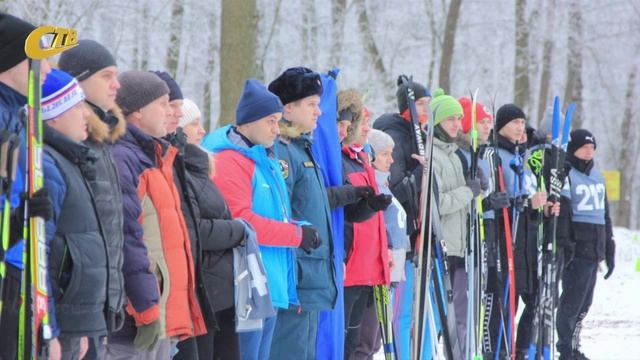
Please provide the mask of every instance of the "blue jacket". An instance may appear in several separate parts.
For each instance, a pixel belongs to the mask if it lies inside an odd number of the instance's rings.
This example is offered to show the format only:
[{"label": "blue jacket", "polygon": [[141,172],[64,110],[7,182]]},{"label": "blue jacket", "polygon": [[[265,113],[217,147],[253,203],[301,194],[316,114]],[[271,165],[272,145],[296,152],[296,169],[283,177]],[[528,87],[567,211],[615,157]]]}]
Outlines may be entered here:
[{"label": "blue jacket", "polygon": [[295,256],[293,247],[299,247],[302,235],[301,228],[292,223],[290,201],[278,161],[270,154],[270,150],[261,145],[249,145],[229,126],[225,126],[208,135],[201,144],[204,148],[216,154],[216,166],[218,170],[214,178],[230,208],[233,217],[245,219],[255,228],[263,261],[267,275],[267,279],[274,306],[287,309],[290,304],[299,305],[296,289]]},{"label": "blue jacket", "polygon": [[[19,162],[17,171],[11,194],[11,208],[14,209],[19,206],[20,194],[24,188],[24,177],[26,166],[27,156],[25,127],[23,122],[20,118],[20,112],[27,102],[28,99],[0,81],[0,129],[6,130],[16,133],[20,138],[20,145]],[[24,242],[20,241],[8,249],[5,255],[7,263],[22,270],[23,268],[22,257],[24,246]],[[0,203],[0,209],[4,208],[4,196],[2,196]]]},{"label": "blue jacket", "polygon": [[298,278],[297,291],[302,308],[306,310],[323,310],[332,309],[335,304],[337,293],[334,268],[332,259],[333,247],[331,224],[331,217],[327,193],[322,177],[319,166],[313,157],[311,151],[312,141],[310,135],[302,135],[293,139],[282,135],[287,131],[285,126],[281,126],[281,138],[274,144],[274,150],[280,162],[291,203],[293,219],[309,221],[318,231],[323,244],[309,254],[300,249],[295,250]]}]

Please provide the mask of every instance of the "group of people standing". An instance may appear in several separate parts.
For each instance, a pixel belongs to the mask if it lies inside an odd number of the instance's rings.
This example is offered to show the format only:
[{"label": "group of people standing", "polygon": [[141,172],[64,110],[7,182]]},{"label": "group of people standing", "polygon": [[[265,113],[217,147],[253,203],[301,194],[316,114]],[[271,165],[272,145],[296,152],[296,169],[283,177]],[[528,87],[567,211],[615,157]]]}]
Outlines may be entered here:
[{"label": "group of people standing", "polygon": [[[398,84],[397,97],[398,112],[385,114],[373,121],[360,93],[350,88],[327,100],[322,75],[305,67],[290,67],[267,85],[249,78],[239,98],[234,123],[205,134],[202,116],[195,102],[184,97],[179,84],[165,71],[120,70],[112,53],[100,43],[86,39],[61,54],[56,65],[42,60],[43,188],[30,196],[23,195],[27,152],[23,110],[27,102],[28,63],[23,44],[35,26],[8,14],[0,14],[0,130],[21,137],[18,176],[10,193],[11,232],[2,259],[5,263],[0,324],[0,359],[17,359],[24,220],[26,216],[46,219],[48,278],[48,314],[53,337],[46,341],[49,359],[320,359],[322,313],[336,313],[344,332],[333,344],[346,359],[371,358],[380,348],[380,327],[373,294],[376,285],[392,289],[394,348],[399,359],[411,359],[414,249],[420,225],[423,168],[432,162],[440,220],[449,263],[459,339],[465,337],[468,280],[465,260],[471,204],[479,196],[484,199],[484,236],[488,250],[489,284],[485,296],[487,322],[483,347],[486,357],[502,350],[496,339],[502,316],[497,305],[502,296],[501,275],[495,264],[506,264],[502,209],[518,215],[515,249],[516,288],[526,307],[518,327],[518,357],[528,346],[537,290],[535,242],[540,223],[558,217],[557,237],[564,263],[563,288],[558,310],[558,349],[563,359],[581,359],[576,335],[591,303],[599,261],[605,259],[611,275],[615,250],[602,175],[594,166],[595,137],[585,129],[574,130],[568,148],[565,187],[561,199],[547,199],[546,185],[539,186],[526,163],[531,150],[549,141],[532,130],[522,109],[512,104],[502,106],[494,117],[479,103],[476,109],[480,149],[477,153],[478,176],[470,176],[469,134],[472,102],[467,98],[458,99],[414,82]],[[320,150],[339,152],[342,183],[329,186],[314,146],[320,136],[329,136],[340,148]],[[426,124],[432,121],[433,153],[427,160],[416,153],[412,120],[419,122],[426,140]],[[327,114],[335,131],[329,135],[315,131],[326,103],[335,113]],[[517,157],[525,159],[523,174],[508,165]],[[498,188],[497,164],[502,164],[506,188]],[[344,213],[344,228],[336,229],[334,211]],[[338,253],[345,255],[341,265],[335,262]],[[418,119],[410,118],[413,105]]]}]

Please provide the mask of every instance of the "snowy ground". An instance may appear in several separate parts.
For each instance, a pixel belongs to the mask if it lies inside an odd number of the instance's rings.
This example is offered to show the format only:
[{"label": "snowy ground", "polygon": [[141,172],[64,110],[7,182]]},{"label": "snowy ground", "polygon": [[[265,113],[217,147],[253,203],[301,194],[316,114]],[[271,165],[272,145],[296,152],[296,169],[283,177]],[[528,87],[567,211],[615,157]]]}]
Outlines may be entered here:
[{"label": "snowy ground", "polygon": [[[617,245],[616,258],[616,267],[613,275],[607,281],[603,279],[605,267],[604,263],[596,287],[594,300],[590,311],[585,321],[582,333],[582,351],[593,360],[640,360],[640,272],[635,269],[640,266],[640,231],[633,231],[622,228],[615,228],[614,232]],[[375,355],[374,360],[383,360],[384,356],[381,352]]]}]

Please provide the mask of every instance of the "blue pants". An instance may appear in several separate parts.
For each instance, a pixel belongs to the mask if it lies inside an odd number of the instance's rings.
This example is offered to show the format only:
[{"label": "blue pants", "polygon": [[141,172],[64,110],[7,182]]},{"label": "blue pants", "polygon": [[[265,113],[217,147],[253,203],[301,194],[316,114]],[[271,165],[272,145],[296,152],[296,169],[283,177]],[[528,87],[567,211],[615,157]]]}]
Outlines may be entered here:
[{"label": "blue pants", "polygon": [[270,352],[273,335],[277,320],[277,315],[265,319],[264,321],[262,330],[256,331],[239,333],[240,355],[241,360],[265,360],[269,359]]},{"label": "blue pants", "polygon": [[[393,292],[393,320],[394,338],[398,360],[410,360],[412,355],[411,336],[412,338],[413,304],[414,270],[414,264],[408,260],[405,264],[406,282],[400,282]],[[429,326],[429,321],[425,312],[424,317],[425,327],[423,333],[423,353],[422,360],[432,360],[431,345],[431,334]],[[435,304],[433,300],[435,296],[432,285],[428,284],[432,300],[431,304],[435,318],[436,329],[440,329],[439,319],[435,310]]]},{"label": "blue pants", "polygon": [[318,311],[298,311],[297,307],[290,309],[278,309],[278,317],[273,337],[270,358],[272,360],[287,359],[291,359],[294,353],[296,359],[304,360],[305,359],[312,360],[316,359],[316,343],[318,328]]}]

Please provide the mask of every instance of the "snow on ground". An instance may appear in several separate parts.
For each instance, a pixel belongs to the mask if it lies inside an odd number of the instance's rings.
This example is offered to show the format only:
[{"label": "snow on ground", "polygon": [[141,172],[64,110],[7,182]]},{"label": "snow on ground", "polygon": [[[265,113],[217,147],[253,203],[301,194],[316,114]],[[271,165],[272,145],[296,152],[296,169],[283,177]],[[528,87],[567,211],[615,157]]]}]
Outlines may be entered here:
[{"label": "snow on ground", "polygon": [[[640,231],[634,231],[622,228],[613,228],[617,246],[616,253],[616,265],[613,275],[607,280],[602,279],[607,269],[603,262],[598,276],[593,303],[585,322],[582,333],[581,349],[591,360],[640,360]],[[374,360],[384,360],[384,353],[380,352],[374,356]]]},{"label": "snow on ground", "polygon": [[599,276],[595,292],[593,304],[588,315],[585,320],[581,343],[583,352],[592,359],[596,360],[621,359],[640,359],[640,272],[636,271],[636,267],[640,265],[640,231],[633,231],[621,228],[615,228],[614,233],[617,245],[616,254],[616,267],[612,276],[607,280],[603,280],[605,265]]}]

